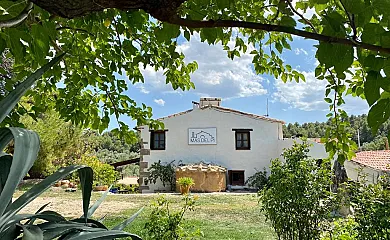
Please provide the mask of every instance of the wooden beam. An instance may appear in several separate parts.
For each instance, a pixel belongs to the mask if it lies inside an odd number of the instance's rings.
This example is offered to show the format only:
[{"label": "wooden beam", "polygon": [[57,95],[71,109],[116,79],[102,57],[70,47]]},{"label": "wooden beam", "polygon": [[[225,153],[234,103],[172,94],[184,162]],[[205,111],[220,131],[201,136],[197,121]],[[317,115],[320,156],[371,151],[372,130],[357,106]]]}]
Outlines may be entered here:
[{"label": "wooden beam", "polygon": [[133,164],[139,164],[140,160],[139,156],[138,158],[136,158],[132,159],[119,162],[111,163],[110,165],[114,167],[115,168],[126,165]]}]

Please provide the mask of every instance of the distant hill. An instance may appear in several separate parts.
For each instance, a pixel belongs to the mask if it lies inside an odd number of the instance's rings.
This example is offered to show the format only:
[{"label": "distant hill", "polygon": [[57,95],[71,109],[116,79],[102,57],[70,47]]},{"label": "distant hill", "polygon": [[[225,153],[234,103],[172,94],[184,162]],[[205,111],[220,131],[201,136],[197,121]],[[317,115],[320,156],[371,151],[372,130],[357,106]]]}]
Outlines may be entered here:
[{"label": "distant hill", "polygon": [[[358,144],[358,129],[360,134],[360,142],[363,150],[385,150],[385,140],[388,133],[390,129],[390,121],[385,122],[378,131],[377,135],[373,135],[371,130],[367,122],[367,115],[363,114],[358,116],[352,115],[347,118],[351,125],[347,130],[351,135],[353,140]],[[331,123],[329,122],[312,122],[300,124],[299,123],[289,124],[283,126],[283,131],[284,137],[289,138],[295,136],[302,136],[310,138],[319,138],[323,137],[328,126]]]}]

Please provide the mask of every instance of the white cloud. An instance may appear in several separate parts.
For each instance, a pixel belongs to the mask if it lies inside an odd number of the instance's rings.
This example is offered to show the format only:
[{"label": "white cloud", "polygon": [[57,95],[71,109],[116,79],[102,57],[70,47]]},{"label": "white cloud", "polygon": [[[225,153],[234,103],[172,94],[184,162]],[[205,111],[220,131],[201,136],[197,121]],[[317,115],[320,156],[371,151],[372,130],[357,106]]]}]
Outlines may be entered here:
[{"label": "white cloud", "polygon": [[165,105],[165,101],[162,99],[154,99],[154,102],[159,105],[162,106],[164,106]]},{"label": "white cloud", "polygon": [[[313,72],[301,72],[305,77],[306,81],[297,83],[295,81],[283,83],[281,80],[276,80],[275,83],[276,92],[273,93],[273,101],[279,101],[290,105],[290,107],[306,111],[320,110],[321,111],[329,111],[329,104],[324,101],[325,93],[325,89],[327,84],[327,80],[320,80],[316,79]],[[368,112],[368,106],[366,102],[360,98],[354,97],[349,95],[344,98],[346,104],[342,106],[344,110],[348,112],[348,114],[362,114]]]},{"label": "white cloud", "polygon": [[[191,92],[204,96],[210,96],[221,97],[226,99],[262,95],[268,92],[264,89],[263,84],[266,80],[259,76],[254,72],[252,62],[253,56],[248,53],[254,48],[248,47],[247,53],[242,54],[240,58],[235,58],[233,61],[227,57],[227,53],[223,49],[221,44],[211,45],[201,42],[198,34],[192,36],[191,41],[182,44],[178,46],[178,50],[184,53],[186,57],[186,62],[197,61],[199,67],[197,71],[191,75],[191,79],[197,88]],[[141,91],[171,93],[172,89],[170,85],[165,84],[165,77],[161,71],[155,72],[154,68],[148,66],[142,72],[145,79],[145,84],[136,84]],[[228,45],[234,45],[233,41]]]},{"label": "white cloud", "polygon": [[295,48],[294,53],[295,51],[296,56],[297,55],[303,54],[307,56],[308,54],[308,52],[302,48]]},{"label": "white cloud", "polygon": [[275,86],[277,90],[273,95],[273,98],[278,101],[289,104],[293,107],[299,109],[306,111],[319,110],[325,110],[328,106],[326,102],[323,101],[324,95],[324,90],[326,85],[326,81],[320,81],[315,78],[313,72],[301,72],[305,76],[306,82],[302,82],[296,83],[295,81],[283,83],[280,79],[275,81]]}]

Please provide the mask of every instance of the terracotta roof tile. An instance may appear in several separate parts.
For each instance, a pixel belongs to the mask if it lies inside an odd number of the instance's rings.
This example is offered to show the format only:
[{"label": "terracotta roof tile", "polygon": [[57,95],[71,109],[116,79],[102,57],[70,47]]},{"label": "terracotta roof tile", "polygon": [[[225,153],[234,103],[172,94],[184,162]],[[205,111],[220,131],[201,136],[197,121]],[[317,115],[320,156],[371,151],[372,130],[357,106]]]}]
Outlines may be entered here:
[{"label": "terracotta roof tile", "polygon": [[[271,118],[259,115],[243,112],[236,110],[219,106],[206,106],[199,109],[203,110],[209,108],[213,108],[217,110],[233,113],[257,119],[263,120],[271,122],[276,122],[280,123],[285,124],[285,122],[281,120]],[[194,110],[192,109],[185,111],[174,114],[164,117],[158,119],[158,120],[162,120],[178,116],[179,116],[190,112]]]},{"label": "terracotta roof tile", "polygon": [[364,151],[356,153],[356,157],[351,160],[353,161],[363,165],[373,168],[386,171],[390,171],[390,168],[388,168],[390,164],[390,150],[382,150],[378,151]]}]

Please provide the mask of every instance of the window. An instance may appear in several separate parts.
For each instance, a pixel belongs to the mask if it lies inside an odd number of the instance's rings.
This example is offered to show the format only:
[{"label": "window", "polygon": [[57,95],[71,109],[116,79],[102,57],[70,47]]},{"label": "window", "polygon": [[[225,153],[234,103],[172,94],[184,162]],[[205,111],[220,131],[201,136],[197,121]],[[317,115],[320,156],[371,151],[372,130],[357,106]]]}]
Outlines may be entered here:
[{"label": "window", "polygon": [[229,170],[228,172],[229,180],[229,184],[235,186],[244,186],[245,184],[244,171],[242,170]]},{"label": "window", "polygon": [[250,150],[250,131],[252,131],[247,129],[245,130],[233,130],[235,131],[236,149],[237,150]]},{"label": "window", "polygon": [[150,146],[152,150],[165,150],[165,131],[152,131],[151,134],[151,146]]}]

